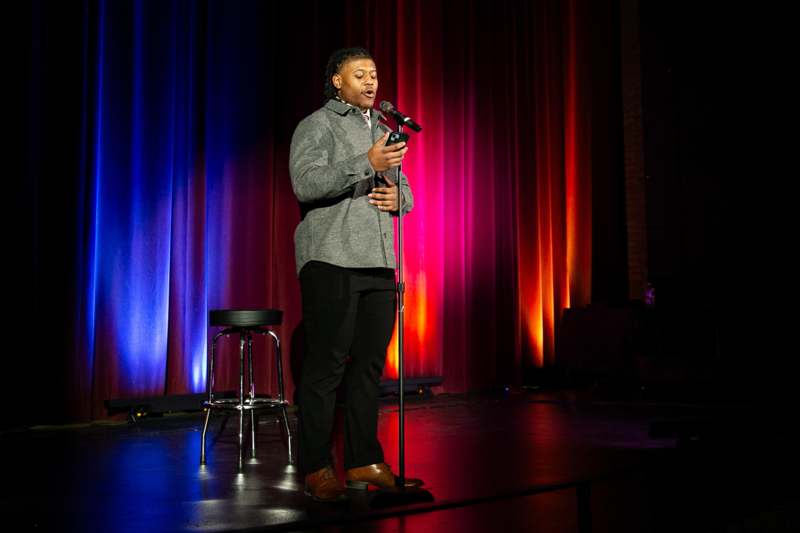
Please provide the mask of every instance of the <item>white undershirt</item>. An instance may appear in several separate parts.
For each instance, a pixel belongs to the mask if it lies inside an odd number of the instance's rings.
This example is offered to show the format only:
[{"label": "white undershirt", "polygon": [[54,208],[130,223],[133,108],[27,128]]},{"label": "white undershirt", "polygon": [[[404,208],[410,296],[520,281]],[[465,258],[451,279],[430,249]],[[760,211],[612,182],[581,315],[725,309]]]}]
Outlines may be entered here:
[{"label": "white undershirt", "polygon": [[370,130],[371,130],[371,122],[370,111],[368,108],[366,111],[362,111],[362,115],[364,118]]}]

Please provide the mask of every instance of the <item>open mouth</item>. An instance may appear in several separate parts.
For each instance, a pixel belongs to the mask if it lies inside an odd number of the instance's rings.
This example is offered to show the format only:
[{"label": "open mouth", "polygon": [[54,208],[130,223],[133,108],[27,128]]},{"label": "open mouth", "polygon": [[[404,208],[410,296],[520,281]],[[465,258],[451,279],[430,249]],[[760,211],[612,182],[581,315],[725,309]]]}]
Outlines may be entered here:
[{"label": "open mouth", "polygon": [[375,96],[375,91],[371,89],[369,89],[362,92],[362,94],[366,96],[368,98],[374,98]]}]

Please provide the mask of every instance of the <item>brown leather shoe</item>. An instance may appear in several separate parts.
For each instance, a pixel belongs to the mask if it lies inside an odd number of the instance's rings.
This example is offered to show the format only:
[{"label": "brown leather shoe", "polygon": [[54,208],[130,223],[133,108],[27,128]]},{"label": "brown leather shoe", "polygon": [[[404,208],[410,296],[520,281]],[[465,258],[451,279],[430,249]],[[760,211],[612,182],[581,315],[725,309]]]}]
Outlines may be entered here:
[{"label": "brown leather shoe", "polygon": [[340,501],[346,499],[346,489],[339,483],[331,466],[327,466],[323,468],[305,476],[305,494],[311,496],[315,501],[326,502]]},{"label": "brown leather shoe", "polygon": [[[380,463],[348,469],[345,474],[346,484],[347,488],[359,490],[367,490],[370,484],[381,489],[395,490],[398,488],[397,481],[397,477],[386,463]],[[404,485],[406,489],[420,487],[425,483],[420,479],[410,478],[406,478]]]}]

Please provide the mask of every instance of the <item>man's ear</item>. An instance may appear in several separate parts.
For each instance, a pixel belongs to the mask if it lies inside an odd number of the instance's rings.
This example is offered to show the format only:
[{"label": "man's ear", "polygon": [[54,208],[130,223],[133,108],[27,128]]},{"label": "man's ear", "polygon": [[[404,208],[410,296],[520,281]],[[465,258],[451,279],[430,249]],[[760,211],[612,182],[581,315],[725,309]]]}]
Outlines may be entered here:
[{"label": "man's ear", "polygon": [[332,78],[332,82],[334,86],[337,89],[341,89],[341,83],[342,85],[341,76],[337,74],[335,74]]}]

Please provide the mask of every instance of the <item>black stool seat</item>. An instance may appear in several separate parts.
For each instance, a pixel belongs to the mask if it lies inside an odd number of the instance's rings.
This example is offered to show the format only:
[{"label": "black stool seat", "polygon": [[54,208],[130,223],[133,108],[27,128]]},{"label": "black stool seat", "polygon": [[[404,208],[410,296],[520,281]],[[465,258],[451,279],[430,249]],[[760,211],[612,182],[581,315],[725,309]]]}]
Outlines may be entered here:
[{"label": "black stool seat", "polygon": [[280,325],[282,322],[283,311],[276,309],[257,309],[253,310],[237,309],[223,309],[219,310],[210,310],[209,315],[210,327],[224,327],[245,328]]}]

